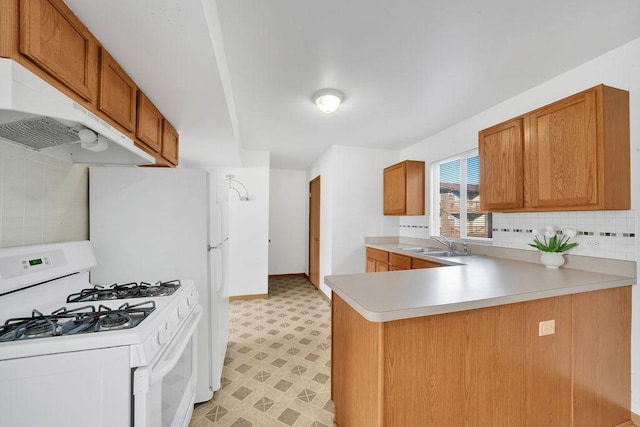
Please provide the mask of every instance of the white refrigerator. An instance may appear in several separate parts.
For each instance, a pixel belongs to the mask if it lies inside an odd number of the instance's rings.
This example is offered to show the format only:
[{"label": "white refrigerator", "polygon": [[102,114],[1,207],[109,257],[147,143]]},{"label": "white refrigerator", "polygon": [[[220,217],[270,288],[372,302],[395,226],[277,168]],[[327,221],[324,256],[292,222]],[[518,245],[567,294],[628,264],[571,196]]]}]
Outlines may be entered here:
[{"label": "white refrigerator", "polygon": [[91,272],[91,284],[108,286],[114,283],[183,279],[194,279],[205,313],[199,325],[197,337],[198,349],[196,402],[208,401],[221,385],[221,375],[228,339],[229,294],[227,270],[228,260],[228,228],[226,219],[228,211],[228,192],[214,173],[196,169],[174,169],[123,167],[91,167],[89,172],[90,237],[98,264]]}]

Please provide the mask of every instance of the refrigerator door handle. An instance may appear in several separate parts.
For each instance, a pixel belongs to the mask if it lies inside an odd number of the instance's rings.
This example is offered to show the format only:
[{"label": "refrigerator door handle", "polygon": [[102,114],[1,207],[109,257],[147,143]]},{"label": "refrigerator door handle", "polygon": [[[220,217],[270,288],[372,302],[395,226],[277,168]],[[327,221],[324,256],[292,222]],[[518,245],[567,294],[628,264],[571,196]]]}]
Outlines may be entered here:
[{"label": "refrigerator door handle", "polygon": [[214,246],[208,245],[207,250],[207,252],[210,252],[212,250],[221,248],[224,243],[230,239],[227,236],[222,242],[217,245]]}]

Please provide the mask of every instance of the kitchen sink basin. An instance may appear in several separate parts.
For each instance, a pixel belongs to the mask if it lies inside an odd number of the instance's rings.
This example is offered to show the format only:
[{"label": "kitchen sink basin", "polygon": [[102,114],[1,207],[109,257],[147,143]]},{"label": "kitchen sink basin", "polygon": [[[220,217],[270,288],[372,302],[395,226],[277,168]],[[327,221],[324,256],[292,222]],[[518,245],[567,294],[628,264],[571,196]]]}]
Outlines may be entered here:
[{"label": "kitchen sink basin", "polygon": [[446,251],[440,248],[426,247],[413,247],[411,248],[398,248],[401,250],[416,253],[439,253],[446,252]]},{"label": "kitchen sink basin", "polygon": [[436,257],[448,258],[455,257],[469,256],[470,254],[465,252],[455,251],[448,251],[437,248],[427,247],[419,247],[415,248],[399,248],[401,250],[418,254],[422,254],[431,256]]}]

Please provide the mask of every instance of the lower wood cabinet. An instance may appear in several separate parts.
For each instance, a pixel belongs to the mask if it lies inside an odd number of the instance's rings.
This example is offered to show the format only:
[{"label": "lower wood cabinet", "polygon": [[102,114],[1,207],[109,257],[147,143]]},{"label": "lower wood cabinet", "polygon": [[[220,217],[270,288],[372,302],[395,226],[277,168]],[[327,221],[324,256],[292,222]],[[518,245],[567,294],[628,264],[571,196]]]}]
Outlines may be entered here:
[{"label": "lower wood cabinet", "polygon": [[412,261],[411,257],[397,254],[395,253],[389,253],[389,258],[390,270],[393,271],[402,270],[406,270],[411,269],[411,261]]},{"label": "lower wood cabinet", "polygon": [[378,272],[389,271],[389,254],[388,252],[372,248],[367,248],[366,251],[367,264],[366,265],[366,272]]},{"label": "lower wood cabinet", "polygon": [[[601,427],[616,426],[630,420],[630,360],[631,286],[445,314],[380,323],[368,321],[336,294],[332,294],[332,399],[335,404],[335,420],[338,427],[487,426]],[[555,334],[539,337],[539,321],[555,320]]]},{"label": "lower wood cabinet", "polygon": [[423,258],[417,258],[372,248],[367,248],[366,255],[366,272],[398,271],[399,270],[418,269],[440,267],[439,263],[422,259]]}]

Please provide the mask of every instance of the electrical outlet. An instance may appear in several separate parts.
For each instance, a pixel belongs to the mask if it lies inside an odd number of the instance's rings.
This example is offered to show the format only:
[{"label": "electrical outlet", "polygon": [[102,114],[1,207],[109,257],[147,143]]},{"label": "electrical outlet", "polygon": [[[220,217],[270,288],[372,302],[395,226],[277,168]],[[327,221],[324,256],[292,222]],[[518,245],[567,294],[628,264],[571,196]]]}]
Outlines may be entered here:
[{"label": "electrical outlet", "polygon": [[583,243],[586,247],[593,248],[600,248],[601,246],[599,239],[595,238],[587,238],[585,239],[584,239]]},{"label": "electrical outlet", "polygon": [[546,320],[548,321],[543,321],[539,322],[539,336],[542,336],[551,335],[555,333],[555,320]]}]

